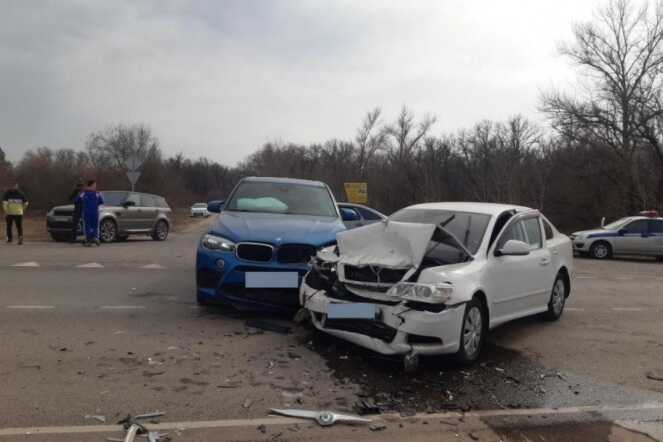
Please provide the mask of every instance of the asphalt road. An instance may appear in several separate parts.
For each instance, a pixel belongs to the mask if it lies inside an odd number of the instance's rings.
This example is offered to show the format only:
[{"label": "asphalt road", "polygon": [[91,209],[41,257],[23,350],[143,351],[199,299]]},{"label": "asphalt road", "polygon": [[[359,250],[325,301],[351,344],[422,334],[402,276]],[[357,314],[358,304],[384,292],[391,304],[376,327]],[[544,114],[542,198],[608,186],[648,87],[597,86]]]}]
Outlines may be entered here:
[{"label": "asphalt road", "polygon": [[[158,410],[166,412],[162,425],[177,440],[263,440],[280,439],[397,440],[478,440],[644,440],[663,439],[660,422],[663,411],[663,381],[648,379],[647,372],[663,371],[663,263],[638,260],[593,261],[577,258],[572,294],[562,320],[549,324],[532,317],[495,329],[480,363],[470,368],[458,367],[446,358],[427,358],[415,374],[404,374],[397,360],[381,358],[278,318],[279,323],[292,326],[292,334],[260,333],[245,326],[246,315],[195,305],[193,264],[196,242],[204,226],[200,225],[191,232],[174,234],[165,242],[138,240],[92,248],[50,242],[0,246],[0,440],[101,440],[116,428],[91,426],[110,425],[126,415]],[[270,408],[330,409],[353,413],[360,398],[374,403],[382,410],[385,429],[373,432],[363,427],[338,427],[322,430],[312,425],[270,419],[259,429]]]}]

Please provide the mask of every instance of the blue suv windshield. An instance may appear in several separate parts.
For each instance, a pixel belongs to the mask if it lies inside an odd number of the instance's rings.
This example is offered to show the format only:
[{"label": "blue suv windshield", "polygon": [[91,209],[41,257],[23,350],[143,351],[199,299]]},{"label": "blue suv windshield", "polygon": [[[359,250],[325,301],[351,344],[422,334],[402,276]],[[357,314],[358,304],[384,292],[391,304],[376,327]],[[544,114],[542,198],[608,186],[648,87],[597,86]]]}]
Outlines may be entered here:
[{"label": "blue suv windshield", "polygon": [[334,217],[338,216],[332,197],[326,187],[294,183],[285,183],[250,181],[245,181],[240,183],[223,210],[230,211],[255,212]]}]

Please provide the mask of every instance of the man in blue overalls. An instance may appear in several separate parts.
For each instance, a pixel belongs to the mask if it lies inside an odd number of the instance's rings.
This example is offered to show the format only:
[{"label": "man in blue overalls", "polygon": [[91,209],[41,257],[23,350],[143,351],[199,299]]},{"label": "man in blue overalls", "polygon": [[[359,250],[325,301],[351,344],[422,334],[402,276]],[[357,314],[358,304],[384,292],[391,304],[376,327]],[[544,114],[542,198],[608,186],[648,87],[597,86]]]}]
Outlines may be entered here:
[{"label": "man in blue overalls", "polygon": [[82,205],[82,213],[84,233],[85,235],[84,245],[89,246],[93,243],[98,246],[100,245],[99,234],[99,206],[104,203],[101,194],[97,190],[96,180],[89,180],[86,187],[79,195],[76,200],[80,204]]}]

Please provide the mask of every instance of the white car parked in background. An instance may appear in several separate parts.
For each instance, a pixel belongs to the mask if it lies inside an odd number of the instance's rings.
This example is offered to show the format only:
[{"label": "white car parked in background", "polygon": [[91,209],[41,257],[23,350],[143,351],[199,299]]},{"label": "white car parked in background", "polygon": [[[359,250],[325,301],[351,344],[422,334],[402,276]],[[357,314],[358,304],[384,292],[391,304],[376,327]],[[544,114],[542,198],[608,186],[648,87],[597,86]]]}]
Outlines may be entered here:
[{"label": "white car parked in background", "polygon": [[190,208],[191,217],[198,217],[196,216],[208,217],[210,214],[207,207],[208,207],[207,203],[196,203]]},{"label": "white car parked in background", "polygon": [[309,312],[315,328],[380,353],[404,356],[406,367],[416,366],[418,355],[453,354],[464,364],[477,360],[488,330],[510,320],[539,313],[549,320],[559,320],[570,292],[573,253],[570,239],[556,230],[542,214],[526,207],[484,203],[428,203],[408,207],[397,212],[385,221],[338,233],[336,246],[321,250],[314,259],[313,269],[306,275],[300,290],[300,302]]}]

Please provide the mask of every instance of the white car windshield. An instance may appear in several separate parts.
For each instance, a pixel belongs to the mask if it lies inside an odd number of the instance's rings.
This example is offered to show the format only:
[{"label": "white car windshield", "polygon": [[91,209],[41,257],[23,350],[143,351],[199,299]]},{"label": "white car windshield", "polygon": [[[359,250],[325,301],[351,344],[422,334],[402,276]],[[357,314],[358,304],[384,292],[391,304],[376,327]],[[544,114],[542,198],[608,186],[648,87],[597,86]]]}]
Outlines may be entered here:
[{"label": "white car windshield", "polygon": [[287,183],[252,181],[244,181],[238,186],[224,210],[232,211],[274,213],[334,217],[338,216],[334,202],[326,187],[295,183]]},{"label": "white car windshield", "polygon": [[622,218],[611,223],[607,224],[603,226],[603,229],[610,230],[615,230],[620,228],[630,221],[632,219],[627,217],[628,218]]},{"label": "white car windshield", "polygon": [[396,221],[440,225],[451,233],[472,253],[476,253],[481,243],[490,219],[490,215],[466,212],[459,212],[446,210],[430,209],[407,208],[399,211],[390,216],[389,219]]}]

